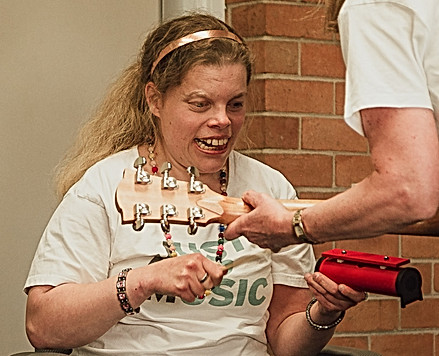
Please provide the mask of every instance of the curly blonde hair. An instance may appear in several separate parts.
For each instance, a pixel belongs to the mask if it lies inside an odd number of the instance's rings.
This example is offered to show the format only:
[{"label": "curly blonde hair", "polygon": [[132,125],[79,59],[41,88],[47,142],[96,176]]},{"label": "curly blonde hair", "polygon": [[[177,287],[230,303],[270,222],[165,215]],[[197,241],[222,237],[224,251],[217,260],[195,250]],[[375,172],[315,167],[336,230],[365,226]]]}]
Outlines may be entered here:
[{"label": "curly blonde hair", "polygon": [[[148,82],[153,82],[161,94],[165,93],[169,88],[180,85],[187,72],[197,64],[214,65],[222,65],[228,63],[242,63],[247,69],[247,85],[251,79],[253,61],[248,47],[234,29],[219,19],[207,14],[193,13],[167,21],[155,28],[147,37],[136,61],[126,69],[113,85],[92,118],[83,125],[74,144],[57,168],[56,177],[57,193],[61,197],[81,178],[87,169],[97,162],[112,154],[144,143],[153,144],[160,135],[159,121],[150,111],[146,102],[144,89]],[[238,36],[243,43],[223,38],[213,38],[194,42],[178,48],[165,56],[151,73],[151,67],[158,55],[171,41],[201,30],[227,30]]]}]

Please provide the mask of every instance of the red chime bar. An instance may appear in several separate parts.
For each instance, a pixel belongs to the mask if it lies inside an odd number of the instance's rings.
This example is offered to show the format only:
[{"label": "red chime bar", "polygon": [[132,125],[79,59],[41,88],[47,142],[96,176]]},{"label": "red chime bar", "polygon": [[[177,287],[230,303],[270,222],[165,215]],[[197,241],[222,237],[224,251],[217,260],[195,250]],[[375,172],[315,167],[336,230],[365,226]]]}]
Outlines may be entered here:
[{"label": "red chime bar", "polygon": [[409,259],[380,255],[366,253],[341,249],[334,249],[322,253],[322,257],[317,262],[315,270],[322,273],[339,284],[345,284],[356,290],[385,295],[400,297],[402,309],[408,304],[417,300],[423,300],[421,287],[422,283],[422,279],[421,275],[417,269],[410,267],[401,268],[401,266],[410,263]]}]

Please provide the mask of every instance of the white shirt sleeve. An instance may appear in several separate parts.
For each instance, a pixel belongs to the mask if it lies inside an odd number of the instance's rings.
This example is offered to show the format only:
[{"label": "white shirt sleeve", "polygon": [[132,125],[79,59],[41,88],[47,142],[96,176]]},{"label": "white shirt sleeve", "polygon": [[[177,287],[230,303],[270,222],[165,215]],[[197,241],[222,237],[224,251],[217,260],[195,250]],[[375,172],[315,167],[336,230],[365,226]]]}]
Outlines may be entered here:
[{"label": "white shirt sleeve", "polygon": [[379,1],[362,0],[364,1],[346,2],[340,13],[339,22],[342,50],[347,69],[346,78],[345,119],[348,125],[359,133],[364,135],[361,123],[360,110],[367,108],[382,107],[415,107],[432,108],[426,77],[423,66],[425,47],[425,23],[416,15],[415,11],[401,3],[390,1]]},{"label": "white shirt sleeve", "polygon": [[41,285],[49,285],[56,286],[63,283],[90,283],[99,281],[107,278],[108,270],[108,263],[110,252],[110,234],[107,215],[104,208],[96,202],[86,197],[80,196],[72,189],[64,198],[53,215],[40,241],[34,260],[39,262],[32,264],[25,286],[25,292],[30,286]]}]

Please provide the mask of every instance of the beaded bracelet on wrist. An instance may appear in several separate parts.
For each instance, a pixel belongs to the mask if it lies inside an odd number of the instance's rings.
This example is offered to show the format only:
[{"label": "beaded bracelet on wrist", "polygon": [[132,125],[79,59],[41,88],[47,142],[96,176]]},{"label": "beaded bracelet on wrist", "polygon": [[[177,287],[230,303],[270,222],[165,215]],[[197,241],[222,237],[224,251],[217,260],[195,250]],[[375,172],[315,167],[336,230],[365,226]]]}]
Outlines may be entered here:
[{"label": "beaded bracelet on wrist", "polygon": [[312,305],[316,303],[317,301],[314,297],[308,304],[305,313],[307,322],[309,323],[311,327],[318,331],[323,331],[328,330],[337,326],[343,319],[345,315],[345,311],[342,311],[339,317],[333,322],[331,324],[323,325],[318,324],[312,320],[310,313],[310,312]]},{"label": "beaded bracelet on wrist", "polygon": [[120,303],[120,305],[122,309],[125,313],[127,315],[133,315],[140,312],[140,307],[133,309],[128,299],[126,292],[126,279],[128,272],[132,269],[130,268],[125,268],[127,269],[123,269],[118,275],[118,278],[116,283],[117,297]]}]

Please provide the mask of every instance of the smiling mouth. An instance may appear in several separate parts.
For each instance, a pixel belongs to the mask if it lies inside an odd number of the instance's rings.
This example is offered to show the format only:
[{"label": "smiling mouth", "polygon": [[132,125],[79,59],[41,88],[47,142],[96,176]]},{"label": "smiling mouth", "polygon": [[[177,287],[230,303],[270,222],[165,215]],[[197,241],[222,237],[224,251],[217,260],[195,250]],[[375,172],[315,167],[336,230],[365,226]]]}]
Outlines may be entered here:
[{"label": "smiling mouth", "polygon": [[195,141],[198,146],[199,147],[204,150],[217,151],[224,150],[227,146],[227,144],[229,140],[228,138],[220,139],[203,139],[195,138]]}]

